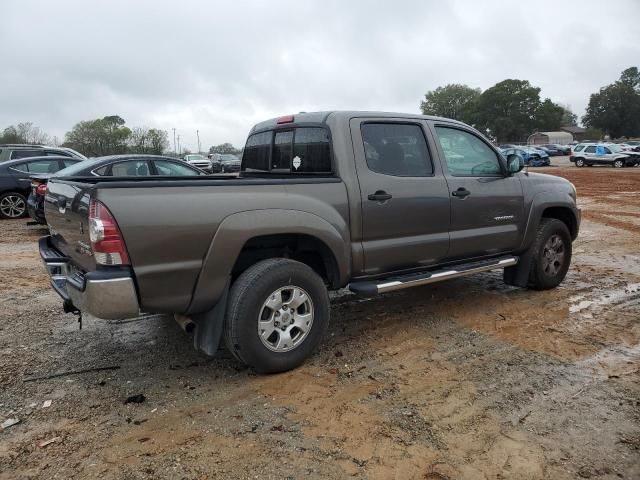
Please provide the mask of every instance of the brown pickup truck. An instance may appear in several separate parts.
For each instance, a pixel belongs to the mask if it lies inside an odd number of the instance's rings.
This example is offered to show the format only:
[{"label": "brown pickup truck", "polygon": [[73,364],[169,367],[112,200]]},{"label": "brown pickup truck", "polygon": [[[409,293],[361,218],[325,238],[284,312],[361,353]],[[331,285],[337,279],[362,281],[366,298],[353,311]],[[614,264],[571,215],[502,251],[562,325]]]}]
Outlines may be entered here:
[{"label": "brown pickup truck", "polygon": [[84,311],[105,319],[133,317],[143,312],[173,314],[186,329],[193,328],[196,348],[213,355],[224,337],[227,348],[239,359],[260,372],[284,371],[300,364],[318,345],[329,324],[329,290],[348,286],[354,293],[368,296],[501,268],[507,283],[537,289],[553,288],[563,280],[571,262],[572,242],[578,234],[580,217],[574,185],[562,178],[523,171],[523,159],[517,156],[503,157],[478,131],[457,121],[427,116],[374,112],[318,112],[268,120],[253,127],[244,148],[240,177],[153,178],[149,177],[53,177],[49,182],[44,211],[52,235],[40,239],[40,252],[57,293],[63,298],[66,311]]}]

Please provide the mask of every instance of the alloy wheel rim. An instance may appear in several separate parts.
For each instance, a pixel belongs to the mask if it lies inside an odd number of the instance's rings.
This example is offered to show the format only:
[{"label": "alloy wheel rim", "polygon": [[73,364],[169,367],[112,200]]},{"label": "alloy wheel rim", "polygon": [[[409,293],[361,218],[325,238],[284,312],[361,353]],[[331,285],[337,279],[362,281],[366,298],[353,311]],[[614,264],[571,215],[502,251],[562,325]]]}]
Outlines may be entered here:
[{"label": "alloy wheel rim", "polygon": [[297,286],[290,285],[278,289],[271,293],[264,302],[258,314],[258,336],[265,347],[273,352],[282,353],[290,351],[298,347],[305,340],[312,328],[314,316],[313,303],[309,294],[303,289]]},{"label": "alloy wheel rim", "polygon": [[16,195],[6,195],[0,202],[0,211],[6,216],[12,218],[19,218],[24,214],[26,207],[24,200],[20,197]]},{"label": "alloy wheel rim", "polygon": [[543,270],[546,275],[553,277],[558,274],[564,264],[566,252],[564,241],[562,239],[558,234],[553,234],[547,241],[544,246],[543,253]]}]

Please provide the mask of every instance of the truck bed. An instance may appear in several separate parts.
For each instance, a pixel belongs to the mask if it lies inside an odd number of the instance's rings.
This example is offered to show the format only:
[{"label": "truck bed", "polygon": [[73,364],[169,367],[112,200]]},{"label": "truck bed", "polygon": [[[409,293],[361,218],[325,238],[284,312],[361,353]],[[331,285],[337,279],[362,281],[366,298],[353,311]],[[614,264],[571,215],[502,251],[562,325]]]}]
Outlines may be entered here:
[{"label": "truck bed", "polygon": [[[264,221],[270,211],[287,211],[293,227],[304,233],[310,230],[309,215],[329,223],[335,237],[348,246],[350,239],[342,237],[348,230],[348,205],[346,187],[339,178],[331,176],[291,176],[287,178],[231,177],[216,177],[165,178],[138,177],[129,179],[97,177],[67,178],[51,178],[45,202],[45,213],[52,235],[50,243],[80,271],[91,272],[97,269],[91,250],[88,221],[90,199],[96,199],[106,205],[116,221],[126,244],[142,310],[150,312],[186,312],[205,309],[214,303],[224,286],[225,276],[215,275],[216,271],[233,268],[224,262],[234,261],[244,245],[246,233],[253,226]],[[228,225],[216,248],[217,266],[207,265],[216,235],[223,221]]]}]

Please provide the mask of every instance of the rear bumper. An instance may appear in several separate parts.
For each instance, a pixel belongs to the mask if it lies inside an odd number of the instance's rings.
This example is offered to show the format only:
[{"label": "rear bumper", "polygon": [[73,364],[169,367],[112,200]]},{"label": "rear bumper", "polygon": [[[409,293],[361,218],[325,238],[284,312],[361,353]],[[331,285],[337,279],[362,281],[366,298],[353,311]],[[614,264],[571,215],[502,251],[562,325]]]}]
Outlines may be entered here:
[{"label": "rear bumper", "polygon": [[50,235],[39,239],[39,247],[40,255],[51,280],[51,286],[64,301],[65,311],[79,310],[103,319],[118,319],[139,316],[140,310],[134,281],[130,272],[125,270],[105,271],[99,270],[86,273],[75,270],[69,260],[51,244]]}]

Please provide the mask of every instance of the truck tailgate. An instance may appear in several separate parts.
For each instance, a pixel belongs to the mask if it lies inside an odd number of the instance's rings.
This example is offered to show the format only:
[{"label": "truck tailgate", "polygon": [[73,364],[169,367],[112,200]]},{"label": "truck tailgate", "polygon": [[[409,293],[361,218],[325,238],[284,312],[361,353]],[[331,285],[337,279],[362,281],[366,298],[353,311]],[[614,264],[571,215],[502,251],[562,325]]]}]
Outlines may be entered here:
[{"label": "truck tailgate", "polygon": [[89,204],[94,185],[88,183],[65,181],[51,179],[48,183],[48,192],[45,198],[45,215],[51,232],[53,245],[61,252],[72,260],[74,264],[85,271],[92,271],[97,268],[92,254],[89,233]]}]

